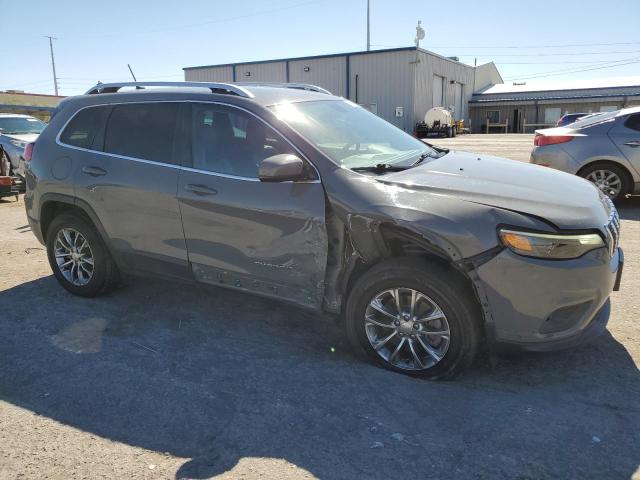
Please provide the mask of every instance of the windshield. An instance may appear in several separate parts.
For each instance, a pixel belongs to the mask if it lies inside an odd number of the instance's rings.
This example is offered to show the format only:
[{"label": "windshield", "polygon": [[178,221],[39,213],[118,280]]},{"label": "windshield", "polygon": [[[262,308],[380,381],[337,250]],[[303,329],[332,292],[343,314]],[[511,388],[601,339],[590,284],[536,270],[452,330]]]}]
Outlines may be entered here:
[{"label": "windshield", "polygon": [[305,137],[333,161],[348,168],[365,168],[383,164],[411,166],[422,156],[438,156],[437,152],[423,143],[370,112],[349,101],[324,100],[281,104],[270,107],[278,117]]},{"label": "windshield", "polygon": [[47,124],[35,118],[29,117],[6,117],[4,118],[0,118],[0,133],[9,134],[28,134],[33,133],[40,134]]}]

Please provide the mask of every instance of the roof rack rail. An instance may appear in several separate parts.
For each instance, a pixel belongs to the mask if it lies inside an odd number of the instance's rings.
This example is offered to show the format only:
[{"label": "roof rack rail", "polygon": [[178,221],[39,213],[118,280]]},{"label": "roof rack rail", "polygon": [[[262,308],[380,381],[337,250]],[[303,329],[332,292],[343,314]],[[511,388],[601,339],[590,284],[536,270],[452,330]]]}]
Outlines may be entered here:
[{"label": "roof rack rail", "polygon": [[302,83],[294,83],[272,82],[236,82],[235,85],[248,86],[263,86],[281,88],[287,88],[304,90],[327,94],[331,95],[331,92],[321,87],[315,85]]},{"label": "roof rack rail", "polygon": [[128,87],[135,87],[138,89],[143,89],[146,87],[175,87],[198,88],[206,88],[210,89],[212,93],[229,94],[247,98],[252,98],[255,96],[245,88],[231,83],[199,82],[162,82],[153,81],[149,82],[130,82],[108,83],[100,83],[88,90],[85,94],[91,94],[114,93],[118,92],[121,88]]}]

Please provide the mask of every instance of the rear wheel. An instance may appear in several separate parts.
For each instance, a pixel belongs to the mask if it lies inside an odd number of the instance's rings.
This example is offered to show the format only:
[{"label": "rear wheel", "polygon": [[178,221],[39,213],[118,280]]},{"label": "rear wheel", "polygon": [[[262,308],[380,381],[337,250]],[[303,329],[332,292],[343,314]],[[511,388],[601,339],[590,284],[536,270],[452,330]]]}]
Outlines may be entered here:
[{"label": "rear wheel", "polygon": [[48,229],[46,238],[48,259],[51,267],[56,278],[65,289],[76,295],[87,297],[92,297],[109,289],[117,283],[118,276],[116,267],[99,235],[93,227],[81,217],[71,214],[63,214],[53,219]]},{"label": "rear wheel", "polygon": [[628,194],[631,193],[631,182],[627,171],[623,168],[617,165],[609,163],[598,163],[589,166],[579,172],[579,176],[583,177],[593,183],[614,202],[621,200]]},{"label": "rear wheel", "polygon": [[469,288],[461,278],[444,266],[407,258],[390,260],[373,268],[359,279],[349,297],[346,310],[347,332],[350,341],[355,350],[363,353],[374,362],[388,369],[410,375],[434,379],[450,378],[458,374],[471,364],[479,345],[481,321],[475,299]]}]

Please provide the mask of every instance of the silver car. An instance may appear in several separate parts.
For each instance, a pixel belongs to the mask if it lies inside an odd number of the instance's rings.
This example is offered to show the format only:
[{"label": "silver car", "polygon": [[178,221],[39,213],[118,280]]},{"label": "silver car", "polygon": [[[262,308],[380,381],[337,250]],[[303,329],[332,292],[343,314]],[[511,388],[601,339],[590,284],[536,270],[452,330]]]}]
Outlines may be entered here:
[{"label": "silver car", "polygon": [[7,114],[0,113],[0,163],[1,161],[0,169],[4,175],[18,175],[24,178],[24,162],[22,156],[25,147],[29,142],[34,142],[45,127],[46,123],[32,116],[17,114]]},{"label": "silver car", "polygon": [[630,194],[640,193],[640,106],[584,118],[568,126],[537,130],[530,162],[557,169],[580,176],[592,182],[615,202]]}]

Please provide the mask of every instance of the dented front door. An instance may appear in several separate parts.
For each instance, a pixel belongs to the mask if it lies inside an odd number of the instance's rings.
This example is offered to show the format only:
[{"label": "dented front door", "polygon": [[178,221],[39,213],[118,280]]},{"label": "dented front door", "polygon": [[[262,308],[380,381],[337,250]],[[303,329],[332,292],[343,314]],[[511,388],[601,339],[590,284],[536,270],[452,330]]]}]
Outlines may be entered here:
[{"label": "dented front door", "polygon": [[189,259],[195,276],[198,280],[278,298],[314,308],[321,307],[327,248],[327,238],[324,220],[325,210],[325,199],[322,185],[318,182],[310,183],[268,183],[246,179],[238,179],[190,170],[181,171],[178,193]]},{"label": "dented front door", "polygon": [[254,114],[241,108],[213,103],[196,103],[189,105],[187,137],[191,139],[190,157],[181,170],[178,181],[178,196],[189,260],[193,272],[197,280],[278,298],[314,308],[320,307],[323,298],[327,248],[325,221],[325,195],[320,180],[300,182],[261,182],[258,178],[258,166],[263,159],[271,155],[285,153],[297,154],[293,146],[282,136]]}]

